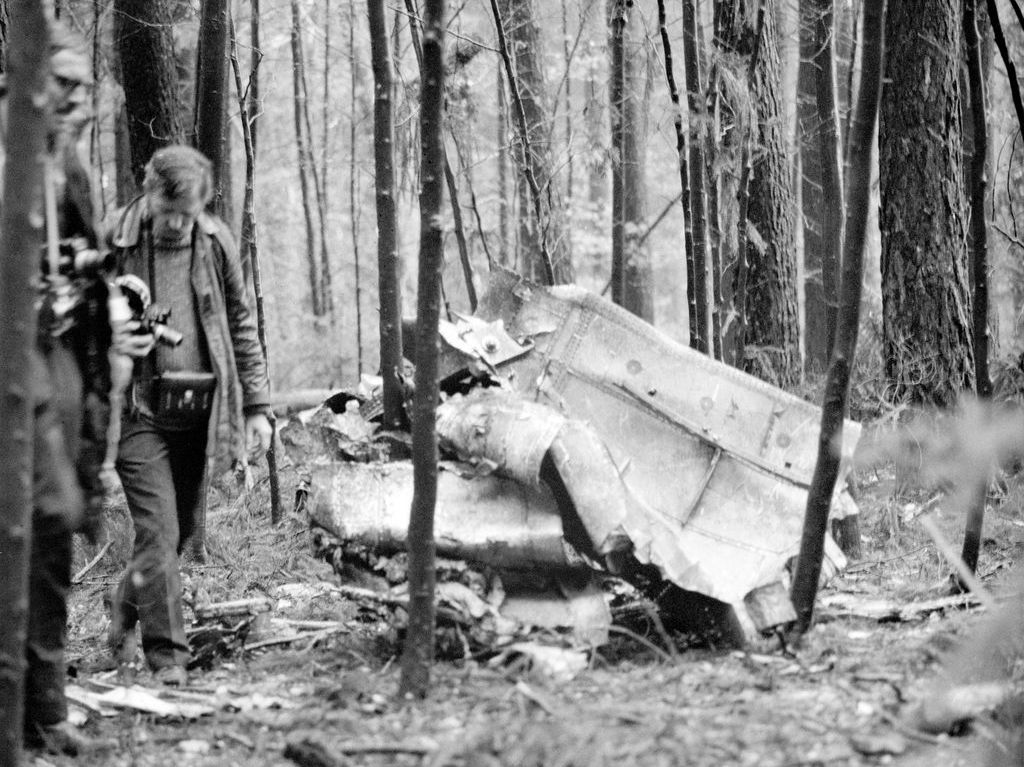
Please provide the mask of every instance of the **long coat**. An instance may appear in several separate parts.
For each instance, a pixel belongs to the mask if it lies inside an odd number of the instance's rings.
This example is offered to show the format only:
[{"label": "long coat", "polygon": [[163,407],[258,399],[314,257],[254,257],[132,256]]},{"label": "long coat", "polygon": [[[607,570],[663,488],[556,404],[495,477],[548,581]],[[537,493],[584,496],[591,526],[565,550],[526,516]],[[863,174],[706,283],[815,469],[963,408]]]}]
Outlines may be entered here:
[{"label": "long coat", "polygon": [[[197,219],[191,273],[191,282],[214,373],[218,384],[210,420],[207,453],[210,458],[218,451],[217,430],[222,421],[228,424],[231,456],[241,461],[245,455],[243,415],[269,408],[269,385],[266,362],[258,337],[254,315],[250,308],[250,291],[237,250],[225,224],[216,216],[203,212]],[[150,218],[146,201],[143,195],[112,214],[106,240],[113,250],[120,270],[130,251],[139,247],[144,227]]]}]

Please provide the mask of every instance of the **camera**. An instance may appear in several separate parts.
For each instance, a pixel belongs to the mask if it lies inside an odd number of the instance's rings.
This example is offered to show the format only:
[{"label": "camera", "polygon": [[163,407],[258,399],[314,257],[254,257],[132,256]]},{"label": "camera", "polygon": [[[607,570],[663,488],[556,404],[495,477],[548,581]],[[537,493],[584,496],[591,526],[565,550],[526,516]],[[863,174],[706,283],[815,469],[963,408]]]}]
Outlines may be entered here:
[{"label": "camera", "polygon": [[140,323],[137,334],[151,333],[158,343],[172,347],[180,345],[185,337],[167,324],[171,311],[151,301],[151,293],[146,283],[135,275],[128,274],[117,277],[114,282],[126,299],[132,319]]}]

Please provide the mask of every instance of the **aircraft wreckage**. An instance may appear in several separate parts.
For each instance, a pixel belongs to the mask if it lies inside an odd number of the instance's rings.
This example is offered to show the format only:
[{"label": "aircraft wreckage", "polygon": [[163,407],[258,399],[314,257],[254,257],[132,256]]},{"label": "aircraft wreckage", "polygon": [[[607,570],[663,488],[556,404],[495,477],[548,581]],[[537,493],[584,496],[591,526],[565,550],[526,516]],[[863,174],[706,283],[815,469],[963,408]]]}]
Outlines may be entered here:
[{"label": "aircraft wreckage", "polygon": [[[598,643],[610,618],[598,582],[612,573],[654,598],[667,622],[739,643],[796,619],[788,598],[787,565],[798,551],[807,493],[816,457],[820,416],[818,407],[678,343],[621,308],[577,286],[540,287],[506,271],[496,271],[475,314],[441,324],[441,389],[455,392],[438,407],[437,428],[443,455],[435,517],[437,556],[476,563],[500,574],[503,586],[500,613],[528,622],[575,627]],[[312,524],[328,531],[342,544],[389,555],[404,551],[413,484],[411,465],[403,461],[379,462],[361,454],[358,461],[331,461],[308,466],[306,507]],[[845,467],[832,506],[836,518],[858,512],[845,487]],[[845,567],[844,555],[831,537],[827,538],[825,573]],[[859,424],[846,423],[843,456],[849,459],[860,433]],[[354,415],[351,410],[318,419],[322,428]],[[544,595],[555,594],[562,607],[552,610]]]}]

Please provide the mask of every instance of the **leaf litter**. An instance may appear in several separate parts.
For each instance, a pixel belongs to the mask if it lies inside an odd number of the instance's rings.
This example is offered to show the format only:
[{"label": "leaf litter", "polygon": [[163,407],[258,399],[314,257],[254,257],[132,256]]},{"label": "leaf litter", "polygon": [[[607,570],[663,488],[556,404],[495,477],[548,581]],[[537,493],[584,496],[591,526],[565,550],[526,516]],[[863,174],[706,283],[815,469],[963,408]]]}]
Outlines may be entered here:
[{"label": "leaf litter", "polygon": [[[223,630],[221,646],[190,671],[189,685],[179,692],[157,687],[144,669],[137,670],[136,688],[167,705],[164,712],[115,706],[109,693],[121,683],[104,650],[107,622],[101,599],[127,559],[131,534],[124,505],[109,509],[112,547],[73,590],[70,608],[69,686],[89,703],[71,706],[85,734],[118,741],[118,749],[75,759],[32,752],[29,765],[132,765],[289,765],[301,753],[316,753],[328,765],[465,765],[469,766],[672,765],[973,765],[997,720],[980,719],[960,737],[926,734],[908,723],[908,712],[929,693],[928,683],[985,612],[968,600],[948,600],[947,570],[922,531],[893,522],[880,489],[862,486],[861,508],[866,558],[821,593],[816,624],[799,649],[781,647],[777,639],[767,639],[744,650],[687,645],[687,638],[672,633],[677,658],[662,650],[667,634],[637,616],[570,674],[548,674],[536,662],[495,663],[481,656],[435,663],[427,701],[398,700],[400,640],[391,608],[348,595],[330,566],[314,559],[307,521],[291,514],[276,530],[269,525],[265,482],[252,493],[237,495],[223,483],[208,518],[208,561],[184,564],[189,622],[195,628],[195,606],[235,600],[267,600],[273,607],[251,640],[235,622]],[[1018,498],[1012,498],[988,517],[979,570],[995,594],[1022,547]],[[928,603],[928,610],[886,610],[879,615],[853,609],[859,599],[864,605]],[[938,520],[955,539],[959,519],[938,514]],[[88,563],[94,553],[82,550],[75,563]],[[291,640],[258,645],[288,632]]]}]

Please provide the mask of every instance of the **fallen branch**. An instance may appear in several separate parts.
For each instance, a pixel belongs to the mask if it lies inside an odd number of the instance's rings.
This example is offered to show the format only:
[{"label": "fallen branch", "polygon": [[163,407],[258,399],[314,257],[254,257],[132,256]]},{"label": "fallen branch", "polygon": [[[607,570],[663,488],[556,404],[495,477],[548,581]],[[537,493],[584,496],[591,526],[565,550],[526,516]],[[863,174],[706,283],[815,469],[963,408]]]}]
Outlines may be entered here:
[{"label": "fallen branch", "polygon": [[253,643],[244,645],[242,649],[248,651],[275,645],[286,644],[305,639],[311,639],[317,641],[335,633],[348,633],[349,629],[345,626],[337,623],[334,627],[317,631],[299,633],[287,636],[273,637]]},{"label": "fallen branch", "polygon": [[303,733],[289,739],[283,755],[303,767],[342,767],[349,763],[335,754],[351,755],[356,754],[407,754],[423,756],[436,752],[439,746],[434,742],[426,739],[393,742],[371,741],[355,741],[336,743],[328,743],[317,733]]},{"label": "fallen branch", "polygon": [[238,617],[244,615],[253,615],[263,612],[268,612],[274,607],[266,597],[256,597],[252,599],[235,599],[225,602],[211,602],[207,604],[196,605],[196,620],[201,621],[214,621],[224,619],[228,617]]},{"label": "fallen branch", "polygon": [[959,609],[981,605],[982,601],[976,594],[966,593],[907,603],[901,603],[894,600],[882,599],[864,599],[848,593],[837,593],[824,596],[819,601],[831,616],[850,616],[867,618],[879,621],[907,621],[922,618],[932,613],[952,609]]},{"label": "fallen branch", "polygon": [[932,539],[939,551],[956,571],[962,583],[966,585],[986,609],[993,610],[996,606],[996,601],[984,586],[979,579],[964,562],[960,556],[930,518],[923,516],[917,520]]},{"label": "fallen branch", "polygon": [[83,578],[91,569],[97,565],[109,549],[112,544],[112,540],[108,539],[90,562],[83,567],[72,579],[71,583],[76,585],[82,582]]},{"label": "fallen branch", "polygon": [[197,621],[207,621],[234,617],[254,615],[270,611],[274,605],[265,597],[258,597],[205,604],[196,606],[194,610]]},{"label": "fallen branch", "polygon": [[381,742],[353,742],[337,744],[336,749],[340,752],[346,754],[406,754],[425,755],[437,750],[437,745],[431,742],[415,741],[385,743]]}]

